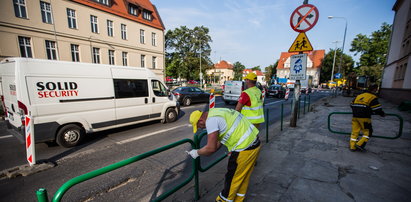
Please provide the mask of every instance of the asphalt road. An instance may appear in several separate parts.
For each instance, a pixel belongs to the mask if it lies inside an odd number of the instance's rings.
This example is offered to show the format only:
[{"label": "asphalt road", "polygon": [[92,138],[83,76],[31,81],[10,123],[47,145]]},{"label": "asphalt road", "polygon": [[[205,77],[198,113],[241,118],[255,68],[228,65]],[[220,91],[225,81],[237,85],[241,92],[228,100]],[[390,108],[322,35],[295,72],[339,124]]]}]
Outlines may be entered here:
[{"label": "asphalt road", "polygon": [[[63,148],[56,145],[36,144],[36,156],[38,161],[53,162],[56,166],[44,171],[24,177],[20,176],[15,178],[9,179],[2,176],[0,180],[0,201],[36,201],[35,192],[40,188],[46,188],[50,198],[66,181],[83,174],[164,146],[186,138],[193,139],[192,127],[188,123],[189,114],[193,111],[198,109],[203,110],[208,108],[207,104],[196,104],[182,108],[182,112],[176,122],[162,125],[159,121],[135,125],[88,135],[83,144],[74,148]],[[112,201],[116,200],[125,201],[148,201],[169,190],[189,177],[192,171],[191,159],[184,151],[192,149],[190,144],[186,143],[174,148],[121,168],[117,170],[82,183],[75,186],[64,195],[64,200],[75,201]],[[25,145],[7,133],[3,122],[0,122],[0,162],[0,170],[7,170],[16,166],[27,164],[25,160]],[[290,115],[292,95],[289,100],[285,101],[277,98],[265,98],[265,108],[269,110],[269,121],[270,125],[280,120],[281,103],[284,106],[284,116]],[[324,92],[311,94],[311,103],[331,94]],[[234,108],[234,105],[225,105],[220,96],[216,98],[216,107],[225,107]],[[205,159],[204,165],[220,156],[225,152],[223,147],[219,153]],[[304,107],[304,94],[301,98],[301,107]],[[264,130],[265,124],[259,127]],[[203,143],[207,140],[203,138]]]}]

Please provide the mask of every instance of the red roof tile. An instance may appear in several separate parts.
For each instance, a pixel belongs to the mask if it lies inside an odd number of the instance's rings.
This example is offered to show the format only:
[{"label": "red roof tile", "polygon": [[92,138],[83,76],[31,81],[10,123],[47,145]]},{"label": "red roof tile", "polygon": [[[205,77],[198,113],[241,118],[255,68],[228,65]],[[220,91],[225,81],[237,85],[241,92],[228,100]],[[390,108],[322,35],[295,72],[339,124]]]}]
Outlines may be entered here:
[{"label": "red roof tile", "polygon": [[217,69],[233,69],[233,65],[230,63],[224,60],[222,60],[220,61],[214,65],[214,68]]},{"label": "red roof tile", "polygon": [[[308,54],[308,56],[313,63],[313,68],[319,68],[323,59],[325,55],[325,50],[313,50],[315,51],[304,52]],[[294,53],[282,52],[278,63],[277,69],[283,69],[285,61],[292,55],[295,55],[299,53]]]},{"label": "red roof tile", "polygon": [[243,74],[247,74],[253,72],[258,76],[264,76],[264,73],[258,70],[246,69],[244,71],[243,69]]},{"label": "red roof tile", "polygon": [[[92,0],[73,0],[71,1],[81,4],[103,11],[134,21],[156,28],[163,30],[165,29],[159,14],[155,6],[148,0],[110,0],[111,6],[104,5]],[[136,16],[129,14],[128,9],[129,3],[133,4],[141,8],[139,12],[138,16]],[[151,21],[143,19],[142,14],[143,9],[147,10],[152,12],[152,19]]]}]

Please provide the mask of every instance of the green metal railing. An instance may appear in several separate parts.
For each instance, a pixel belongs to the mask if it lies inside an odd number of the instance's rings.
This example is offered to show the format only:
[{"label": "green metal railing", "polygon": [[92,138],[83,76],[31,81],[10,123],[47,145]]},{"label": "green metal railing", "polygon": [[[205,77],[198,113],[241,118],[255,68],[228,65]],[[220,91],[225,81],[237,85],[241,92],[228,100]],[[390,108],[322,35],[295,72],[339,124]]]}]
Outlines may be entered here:
[{"label": "green metal railing", "polygon": [[[173,143],[153,150],[139,155],[110,165],[90,172],[71,179],[62,185],[54,195],[52,199],[53,202],[61,201],[64,194],[73,186],[96,177],[102,175],[130,164],[141,160],[156,154],[170,149],[185,143],[190,143],[194,149],[197,145],[190,139],[184,139]],[[164,193],[152,201],[160,201],[164,199],[181,188],[192,180],[197,173],[196,171],[198,170],[194,158],[192,162],[193,163],[193,167],[191,175],[183,182],[172,189]],[[36,192],[37,198],[39,202],[47,202],[48,198],[46,189],[41,188]]]},{"label": "green metal railing", "polygon": [[[396,139],[400,137],[401,137],[403,129],[403,119],[400,115],[388,113],[387,112],[386,116],[393,116],[398,118],[399,120],[400,121],[398,134],[394,137],[380,136],[372,135],[372,137],[388,139]],[[352,133],[350,132],[345,132],[335,131],[331,129],[331,116],[335,114],[352,114],[352,112],[333,112],[328,115],[328,130],[333,133],[345,135],[349,135]]]}]

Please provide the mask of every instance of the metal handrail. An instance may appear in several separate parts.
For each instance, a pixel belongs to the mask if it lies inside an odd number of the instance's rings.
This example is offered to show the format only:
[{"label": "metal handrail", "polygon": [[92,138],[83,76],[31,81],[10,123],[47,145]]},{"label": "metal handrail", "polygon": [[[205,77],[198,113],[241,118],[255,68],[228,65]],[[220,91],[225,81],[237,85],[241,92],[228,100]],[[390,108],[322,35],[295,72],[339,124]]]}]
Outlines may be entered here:
[{"label": "metal handrail", "polygon": [[[195,148],[195,143],[190,139],[184,139],[170,144],[136,156],[124,160],[110,165],[90,172],[71,179],[62,185],[54,195],[52,201],[57,202],[61,200],[63,196],[69,189],[75,185],[101,175],[138,161],[146,158],[161,152],[175,147],[185,143],[190,143],[193,148]],[[179,185],[169,191],[164,193],[152,201],[160,201],[164,199],[191,181],[196,173],[197,168],[194,158],[193,160],[193,169],[190,177]],[[38,201],[43,202],[48,201],[47,190],[42,188],[37,191],[37,195]]]},{"label": "metal handrail", "polygon": [[[211,163],[204,168],[201,167],[201,163],[200,162],[201,156],[195,160],[199,159],[198,160],[198,169],[200,172],[204,172],[206,171],[215,165],[228,156],[228,154],[224,154],[215,161],[216,162]],[[206,135],[207,135],[207,131],[204,131],[199,134],[194,136],[194,142],[196,146],[195,149],[200,149],[200,143],[202,138]]]},{"label": "metal handrail", "polygon": [[[396,139],[400,137],[401,137],[403,129],[403,119],[400,115],[396,114],[387,113],[386,116],[394,116],[398,118],[400,122],[399,132],[398,133],[395,137],[391,137],[381,136],[372,135],[372,137],[388,139]],[[335,131],[331,129],[331,116],[334,114],[352,114],[352,112],[333,112],[328,115],[328,130],[333,133],[347,135],[351,135],[351,132],[343,132]]]}]

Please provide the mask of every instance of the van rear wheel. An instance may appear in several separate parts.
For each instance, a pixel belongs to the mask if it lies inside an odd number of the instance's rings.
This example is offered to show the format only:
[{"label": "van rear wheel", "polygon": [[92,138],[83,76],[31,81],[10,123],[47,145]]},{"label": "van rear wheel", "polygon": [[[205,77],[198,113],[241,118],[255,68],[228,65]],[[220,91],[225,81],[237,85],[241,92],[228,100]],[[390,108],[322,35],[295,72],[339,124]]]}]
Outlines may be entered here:
[{"label": "van rear wheel", "polygon": [[165,118],[165,122],[167,123],[170,123],[176,121],[177,117],[177,112],[172,108],[170,108],[166,110]]},{"label": "van rear wheel", "polygon": [[77,125],[73,124],[69,124],[64,126],[58,131],[56,139],[57,144],[63,147],[67,148],[72,147],[77,145],[81,142],[84,137],[85,132],[84,131],[82,128]]}]

